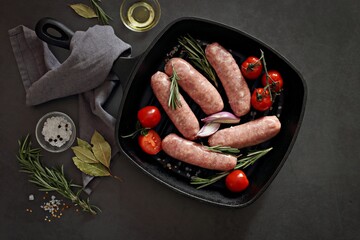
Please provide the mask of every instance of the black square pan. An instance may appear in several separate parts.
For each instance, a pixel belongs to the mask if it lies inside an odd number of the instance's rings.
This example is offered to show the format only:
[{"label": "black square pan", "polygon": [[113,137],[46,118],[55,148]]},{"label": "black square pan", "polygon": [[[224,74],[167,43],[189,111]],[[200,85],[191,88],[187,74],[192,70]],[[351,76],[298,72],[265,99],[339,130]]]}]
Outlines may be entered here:
[{"label": "black square pan", "polygon": [[[116,138],[121,151],[134,163],[141,169],[155,179],[173,189],[188,196],[207,202],[228,207],[243,207],[249,205],[265,191],[277,174],[286,160],[296,139],[304,113],[306,100],[306,85],[301,75],[285,58],[265,44],[243,32],[218,23],[196,18],[183,18],[173,22],[162,31],[149,47],[139,58],[131,74],[123,84],[123,95],[118,114],[116,128]],[[150,86],[150,78],[158,70],[163,71],[165,61],[174,55],[180,54],[178,39],[188,34],[204,43],[218,42],[231,52],[239,64],[249,55],[259,55],[260,48],[264,51],[267,63],[269,69],[276,69],[280,71],[284,79],[284,90],[272,111],[265,114],[277,115],[281,122],[282,128],[279,134],[271,140],[254,148],[274,147],[272,151],[246,170],[250,183],[249,187],[243,192],[235,194],[228,191],[221,182],[202,189],[196,189],[190,182],[191,177],[197,174],[209,174],[206,170],[185,164],[171,158],[162,152],[155,156],[151,156],[142,152],[136,139],[120,137],[128,134],[134,130],[137,119],[137,111],[147,105],[156,105],[162,110],[162,121],[155,129],[163,139],[169,132],[177,132],[173,125],[164,112],[154,95]],[[185,98],[197,117],[205,117],[200,109],[184,94]],[[246,116],[242,118],[242,122],[246,121],[258,113],[253,111]],[[121,72],[121,64],[115,64],[113,68],[114,72]],[[255,88],[259,83],[248,83],[251,89]],[[224,92],[220,90],[221,95],[225,98]]]}]

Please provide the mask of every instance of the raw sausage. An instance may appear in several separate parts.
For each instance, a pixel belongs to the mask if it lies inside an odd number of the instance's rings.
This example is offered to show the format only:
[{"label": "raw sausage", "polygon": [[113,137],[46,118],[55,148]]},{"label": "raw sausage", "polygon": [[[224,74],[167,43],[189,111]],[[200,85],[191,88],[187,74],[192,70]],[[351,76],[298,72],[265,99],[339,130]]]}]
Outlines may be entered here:
[{"label": "raw sausage", "polygon": [[170,94],[170,87],[171,83],[168,76],[165,73],[158,71],[151,78],[151,86],[156,97],[167,114],[168,116],[175,126],[184,137],[191,140],[195,139],[198,132],[200,128],[199,123],[196,117],[180,93],[179,98],[182,107],[179,107],[174,110],[168,106],[168,101]]},{"label": "raw sausage", "polygon": [[231,108],[236,116],[240,117],[246,114],[250,111],[250,97],[251,99],[250,91],[246,82],[240,71],[239,67],[231,54],[227,50],[217,43],[212,43],[207,46],[205,50],[206,57],[216,72],[225,90]]},{"label": "raw sausage", "polygon": [[226,171],[233,169],[237,163],[237,158],[234,156],[219,153],[215,152],[212,152],[202,145],[182,138],[175,134],[171,133],[164,138],[162,142],[162,148],[165,153],[174,158],[184,162],[204,168],[213,170]]},{"label": "raw sausage", "polygon": [[210,146],[215,146],[217,145],[234,147],[235,148],[242,148],[256,145],[266,141],[270,139],[279,133],[281,126],[279,119],[275,116],[267,116],[242,124],[232,127],[220,130],[211,136],[208,140]]},{"label": "raw sausage", "polygon": [[179,79],[178,83],[183,90],[199,105],[204,112],[208,115],[218,112],[222,110],[224,106],[223,101],[219,93],[213,85],[200,73],[190,64],[186,61],[180,58],[173,58],[169,60],[165,66],[165,73],[170,76],[173,74],[173,68],[174,68]]}]

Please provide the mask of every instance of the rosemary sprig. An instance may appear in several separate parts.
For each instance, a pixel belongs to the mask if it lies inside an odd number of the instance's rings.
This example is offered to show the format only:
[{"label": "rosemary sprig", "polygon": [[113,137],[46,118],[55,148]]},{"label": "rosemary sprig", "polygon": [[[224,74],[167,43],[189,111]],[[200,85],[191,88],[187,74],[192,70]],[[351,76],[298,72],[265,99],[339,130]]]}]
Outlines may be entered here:
[{"label": "rosemary sprig", "polygon": [[205,53],[203,49],[200,45],[194,38],[189,35],[187,37],[183,37],[178,40],[180,44],[185,50],[189,55],[189,58],[196,67],[200,69],[205,73],[208,78],[213,81],[215,86],[218,87],[218,83],[216,78],[216,74],[214,70],[209,63],[205,55]]},{"label": "rosemary sprig", "polygon": [[[32,148],[30,139],[28,134],[27,136],[23,141],[19,141],[19,151],[17,156],[20,166],[21,170],[19,171],[29,174],[29,182],[33,183],[38,186],[40,191],[55,191],[64,197],[71,200],[74,203],[80,206],[83,210],[95,215],[100,209],[95,206],[90,204],[89,198],[86,200],[80,199],[80,194],[82,191],[82,187],[73,183],[65,178],[64,173],[63,166],[59,169],[48,168],[43,166],[40,161],[40,155],[41,149],[37,148]],[[75,193],[73,191],[71,188],[80,188],[80,190]]]},{"label": "rosemary sprig", "polygon": [[137,121],[136,124],[136,130],[133,132],[129,134],[125,135],[121,135],[122,138],[130,138],[128,137],[135,138],[140,132],[140,134],[145,136],[151,128],[143,127],[141,125],[139,121]]},{"label": "rosemary sprig", "polygon": [[176,110],[176,108],[181,107],[180,96],[178,82],[179,78],[173,65],[172,68],[173,72],[171,77],[170,78],[171,82],[170,89],[170,94],[168,102],[168,106],[172,108],[174,110]]},{"label": "rosemary sprig", "polygon": [[[240,156],[238,159],[237,164],[234,169],[244,169],[253,164],[260,158],[265,155],[270,151],[272,150],[272,148],[268,148],[268,149],[261,150],[249,153],[245,156]],[[191,180],[190,184],[196,185],[200,185],[196,189],[200,189],[210,185],[227,176],[232,170],[228,171],[226,171],[218,173],[208,178],[195,177]]]},{"label": "rosemary sprig", "polygon": [[244,169],[254,164],[257,160],[265,155],[273,149],[271,148],[273,147],[262,150],[260,150],[248,153],[246,156],[241,156],[243,157],[238,158],[237,164],[234,169]]},{"label": "rosemary sprig", "polygon": [[106,13],[101,7],[99,4],[101,3],[101,0],[90,0],[91,5],[95,12],[97,16],[99,22],[104,25],[109,25],[109,20],[112,20],[112,18],[108,15]]},{"label": "rosemary sprig", "polygon": [[240,152],[240,150],[239,149],[226,146],[222,146],[219,145],[215,146],[206,146],[207,149],[211,151],[220,153],[229,154],[239,154]]}]

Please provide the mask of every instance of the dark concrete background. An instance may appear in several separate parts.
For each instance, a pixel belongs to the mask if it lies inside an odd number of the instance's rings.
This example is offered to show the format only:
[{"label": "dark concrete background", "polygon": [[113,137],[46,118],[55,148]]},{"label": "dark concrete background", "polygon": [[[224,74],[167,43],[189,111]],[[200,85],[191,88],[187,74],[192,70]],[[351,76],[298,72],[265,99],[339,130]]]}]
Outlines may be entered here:
[{"label": "dark concrete background", "polygon": [[[161,30],[172,21],[183,16],[195,16],[220,22],[248,33],[269,45],[290,61],[302,74],[307,84],[308,96],[305,115],[297,140],[289,157],[278,175],[268,189],[254,204],[242,209],[231,209],[210,205],[182,195],[155,181],[141,171],[128,160],[121,156],[113,161],[113,171],[125,180],[121,183],[111,179],[102,179],[91,196],[91,201],[104,211],[97,216],[77,212],[73,209],[66,211],[61,219],[49,223],[44,221],[45,214],[40,207],[43,194],[27,181],[27,176],[20,172],[15,156],[18,149],[17,140],[30,132],[35,145],[34,131],[37,120],[45,113],[56,110],[65,112],[77,121],[77,96],[57,100],[34,107],[26,107],[24,91],[8,37],[7,31],[21,23],[33,29],[39,19],[46,16],[56,18],[74,30],[85,30],[97,21],[78,18],[67,5],[78,1],[49,1],[1,0],[0,15],[0,101],[1,105],[0,124],[0,239],[209,239],[358,239],[360,234],[360,181],[359,177],[360,163],[360,116],[359,111],[360,103],[360,58],[360,2],[356,0],[334,1],[319,0],[287,1],[192,0],[170,1],[160,0],[162,7],[162,17],[157,27],[146,33],[133,33],[122,25],[119,18],[120,0],[103,0],[103,7],[114,19],[111,23],[119,37],[133,46],[133,56],[141,54]],[[43,152],[46,165],[63,164],[70,177],[79,182],[81,178],[70,160],[71,153],[52,154]],[[57,56],[64,59],[67,52],[55,49]],[[35,195],[35,201],[27,200],[30,193]],[[27,212],[26,208],[32,208],[32,213]]]}]

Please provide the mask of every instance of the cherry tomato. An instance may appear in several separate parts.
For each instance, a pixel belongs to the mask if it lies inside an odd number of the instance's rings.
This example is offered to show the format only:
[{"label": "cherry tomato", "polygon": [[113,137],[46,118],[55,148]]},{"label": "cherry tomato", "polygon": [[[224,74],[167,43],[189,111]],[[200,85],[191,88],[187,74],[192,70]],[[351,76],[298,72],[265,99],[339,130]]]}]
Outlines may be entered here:
[{"label": "cherry tomato", "polygon": [[249,183],[249,182],[246,175],[245,174],[242,170],[237,169],[228,174],[225,180],[226,188],[233,192],[240,192],[244,190],[248,187]]},{"label": "cherry tomato", "polygon": [[154,106],[146,106],[138,111],[137,116],[138,119],[141,125],[145,128],[152,128],[156,126],[160,121],[161,120],[161,116],[160,112],[158,108]]},{"label": "cherry tomato", "polygon": [[265,88],[256,88],[252,94],[251,99],[251,104],[253,107],[254,108],[259,111],[264,111],[268,109],[272,106],[272,102],[271,97],[269,91],[264,89]]},{"label": "cherry tomato", "polygon": [[241,65],[241,71],[244,77],[247,79],[253,80],[258,78],[261,75],[263,66],[259,58],[253,56],[249,56]]},{"label": "cherry tomato", "polygon": [[155,155],[159,152],[161,151],[161,139],[157,132],[151,129],[152,130],[147,131],[147,133],[139,135],[138,140],[138,142],[142,150],[146,153],[151,155]]},{"label": "cherry tomato", "polygon": [[262,76],[262,85],[265,86],[268,84],[269,84],[272,91],[278,92],[282,89],[283,85],[283,79],[281,75],[278,71],[274,70],[270,70],[269,69],[268,74],[267,76],[266,73]]}]

